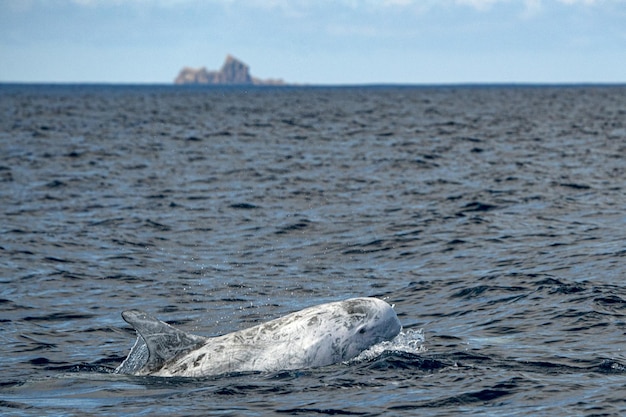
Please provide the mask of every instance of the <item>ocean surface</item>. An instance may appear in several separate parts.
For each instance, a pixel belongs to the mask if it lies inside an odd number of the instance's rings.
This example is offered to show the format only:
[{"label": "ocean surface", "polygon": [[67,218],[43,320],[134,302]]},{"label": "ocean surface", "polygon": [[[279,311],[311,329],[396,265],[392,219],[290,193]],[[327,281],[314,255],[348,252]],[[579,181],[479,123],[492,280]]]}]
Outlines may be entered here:
[{"label": "ocean surface", "polygon": [[[167,86],[0,85],[0,415],[186,416],[339,415],[606,416],[626,413],[626,86],[523,86],[218,88]],[[200,379],[141,377],[113,373],[135,342],[135,332],[119,316],[124,309],[142,309],[188,332],[210,337],[242,329],[306,307],[357,296],[377,296],[393,304],[404,329],[399,338],[351,361],[316,369],[223,375]]]}]

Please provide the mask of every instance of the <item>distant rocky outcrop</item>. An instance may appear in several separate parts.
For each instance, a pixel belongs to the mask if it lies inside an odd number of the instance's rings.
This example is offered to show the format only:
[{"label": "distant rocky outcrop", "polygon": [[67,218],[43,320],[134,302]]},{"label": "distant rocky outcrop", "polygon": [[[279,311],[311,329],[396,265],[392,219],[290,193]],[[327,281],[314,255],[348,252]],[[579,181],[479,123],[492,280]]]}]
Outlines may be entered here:
[{"label": "distant rocky outcrop", "polygon": [[197,69],[186,67],[181,70],[174,81],[175,84],[203,84],[226,85],[285,85],[284,81],[277,79],[259,79],[251,76],[248,65],[228,54],[222,68],[218,71],[209,71],[204,67]]}]

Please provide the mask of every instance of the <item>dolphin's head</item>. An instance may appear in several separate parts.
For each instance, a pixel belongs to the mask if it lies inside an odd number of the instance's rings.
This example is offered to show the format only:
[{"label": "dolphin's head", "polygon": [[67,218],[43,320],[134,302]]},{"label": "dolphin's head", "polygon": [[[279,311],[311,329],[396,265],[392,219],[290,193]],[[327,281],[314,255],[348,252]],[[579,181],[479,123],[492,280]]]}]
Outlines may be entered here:
[{"label": "dolphin's head", "polygon": [[385,341],[391,340],[401,332],[401,325],[395,312],[392,307],[386,302],[376,298],[355,298],[342,301],[340,305],[348,319],[348,332],[343,354],[344,360],[350,359],[356,356],[363,351],[376,344]]}]

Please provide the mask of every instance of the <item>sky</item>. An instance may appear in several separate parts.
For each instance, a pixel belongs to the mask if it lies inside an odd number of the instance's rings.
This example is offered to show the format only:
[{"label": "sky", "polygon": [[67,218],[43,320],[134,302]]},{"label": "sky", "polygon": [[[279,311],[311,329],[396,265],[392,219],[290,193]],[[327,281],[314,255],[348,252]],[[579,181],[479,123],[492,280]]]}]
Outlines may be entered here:
[{"label": "sky", "polygon": [[249,65],[253,76],[261,78],[281,78],[287,82],[306,84],[388,84],[532,83],[626,83],[626,0],[118,0],[0,0],[0,82],[105,83],[171,83],[182,67],[206,67],[210,70],[218,70],[229,53]]}]

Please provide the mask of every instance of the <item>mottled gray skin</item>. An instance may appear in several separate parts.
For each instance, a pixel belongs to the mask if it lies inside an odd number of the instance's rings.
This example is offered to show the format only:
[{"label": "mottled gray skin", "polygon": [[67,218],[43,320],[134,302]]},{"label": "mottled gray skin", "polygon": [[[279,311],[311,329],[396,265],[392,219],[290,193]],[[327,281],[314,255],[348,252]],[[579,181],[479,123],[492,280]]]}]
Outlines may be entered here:
[{"label": "mottled gray skin", "polygon": [[117,372],[139,375],[197,377],[235,372],[288,370],[324,366],[348,360],[370,347],[380,342],[393,339],[401,330],[401,325],[392,307],[384,301],[374,298],[356,298],[317,306],[302,310],[251,328],[217,337],[209,338],[188,334],[142,312],[133,310],[123,312],[123,318],[135,328],[145,343],[136,343],[126,360],[118,367]]}]

